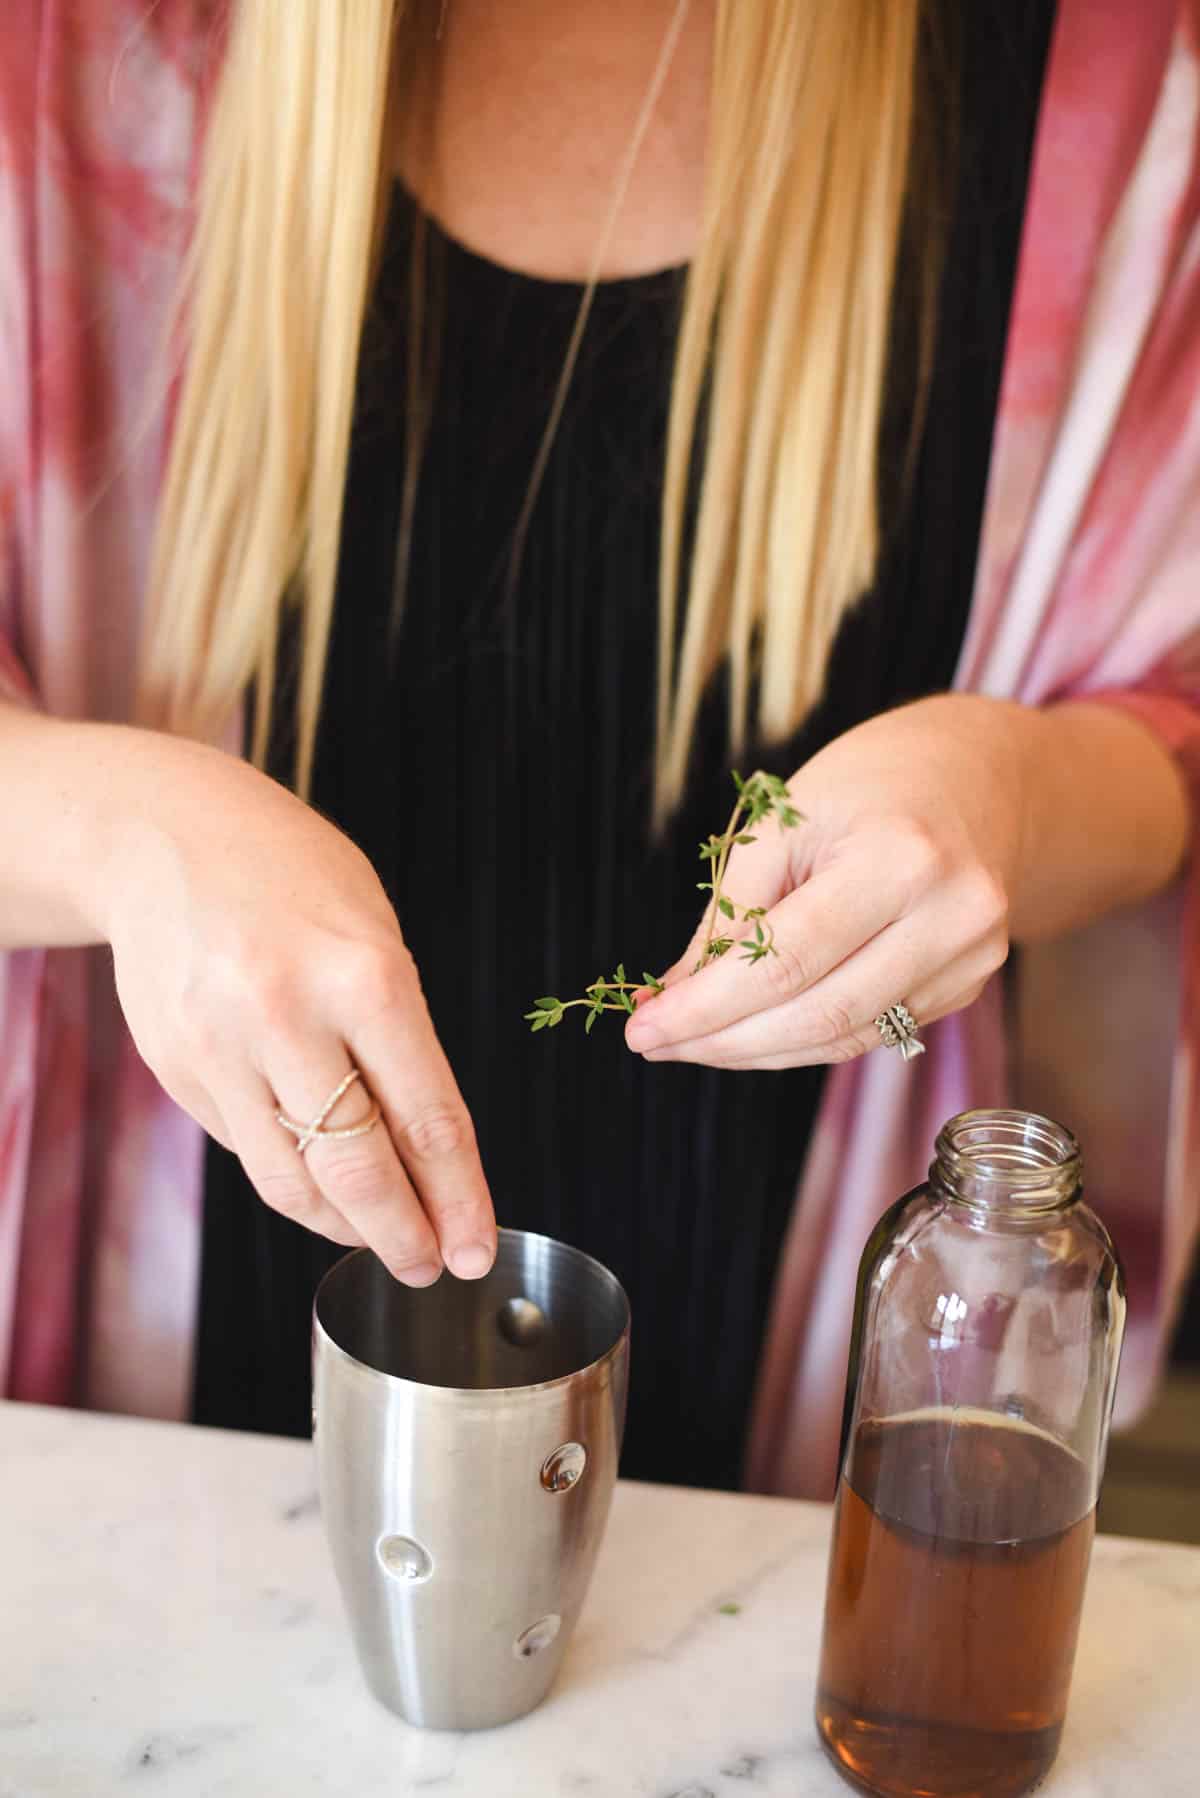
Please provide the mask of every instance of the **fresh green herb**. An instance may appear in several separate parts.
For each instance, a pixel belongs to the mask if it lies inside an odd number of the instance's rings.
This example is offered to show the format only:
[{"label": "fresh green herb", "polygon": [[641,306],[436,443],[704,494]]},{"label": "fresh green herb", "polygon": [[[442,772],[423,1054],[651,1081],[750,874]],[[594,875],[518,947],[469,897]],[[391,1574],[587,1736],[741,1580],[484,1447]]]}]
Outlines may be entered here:
[{"label": "fresh green herb", "polygon": [[[710,836],[699,848],[700,859],[709,864],[710,879],[697,883],[698,889],[709,894],[703,947],[693,972],[727,953],[739,940],[719,929],[720,920],[753,924],[753,932],[740,940],[743,958],[752,965],[776,951],[765,908],[741,906],[723,890],[732,847],[755,843],[754,828],[772,818],[783,828],[794,828],[803,817],[792,805],[785,781],[760,770],[744,781],[736,773],[732,776],[738,797],[724,833]],[[611,978],[599,977],[584,989],[584,996],[564,1001],[554,996],[539,998],[525,1016],[534,1032],[559,1025],[568,1009],[585,1008],[585,1028],[588,1034],[603,1011],[634,1012],[637,992],[647,987],[653,994],[663,991],[663,981],[647,971],[640,982],[627,980],[624,965],[620,963]]]}]

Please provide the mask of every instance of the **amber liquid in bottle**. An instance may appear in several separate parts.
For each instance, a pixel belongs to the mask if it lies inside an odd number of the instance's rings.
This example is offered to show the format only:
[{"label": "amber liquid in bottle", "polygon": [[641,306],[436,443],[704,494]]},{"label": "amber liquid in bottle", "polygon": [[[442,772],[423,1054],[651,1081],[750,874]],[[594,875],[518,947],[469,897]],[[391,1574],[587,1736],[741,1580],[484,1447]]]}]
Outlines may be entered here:
[{"label": "amber liquid in bottle", "polygon": [[1027,1425],[979,1411],[930,1410],[859,1428],[839,1491],[817,1703],[817,1724],[823,1743],[841,1771],[862,1790],[905,1798],[1013,1798],[1032,1789],[1055,1759],[1065,1714],[1094,1527],[1091,1486],[1083,1463],[1051,1437]]}]

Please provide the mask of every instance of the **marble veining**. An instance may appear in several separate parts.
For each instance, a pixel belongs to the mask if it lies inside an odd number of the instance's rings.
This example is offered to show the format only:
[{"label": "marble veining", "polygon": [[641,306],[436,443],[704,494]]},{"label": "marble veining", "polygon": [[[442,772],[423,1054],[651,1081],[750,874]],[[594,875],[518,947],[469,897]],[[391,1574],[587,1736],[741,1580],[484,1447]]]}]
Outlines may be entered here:
[{"label": "marble veining", "polygon": [[136,1745],[129,1764],[140,1772],[159,1772],[207,1755],[244,1732],[244,1727],[220,1725],[197,1726],[191,1730],[154,1733]]},{"label": "marble veining", "polygon": [[313,1491],[284,1506],[281,1514],[283,1521],[288,1523],[299,1522],[305,1519],[319,1515],[319,1500],[317,1492]]},{"label": "marble veining", "polygon": [[[374,1704],[359,1679],[323,1543],[307,1444],[0,1404],[0,1798],[135,1798],[139,1790],[182,1798],[396,1798],[421,1793],[456,1798],[837,1798],[847,1791],[819,1753],[810,1719],[829,1523],[825,1507],[622,1486],[591,1594],[557,1690],[537,1714],[500,1732],[459,1738],[412,1731]],[[1064,1753],[1042,1791],[1053,1798],[1195,1798],[1200,1747],[1200,1551],[1105,1538],[1097,1543]]]}]

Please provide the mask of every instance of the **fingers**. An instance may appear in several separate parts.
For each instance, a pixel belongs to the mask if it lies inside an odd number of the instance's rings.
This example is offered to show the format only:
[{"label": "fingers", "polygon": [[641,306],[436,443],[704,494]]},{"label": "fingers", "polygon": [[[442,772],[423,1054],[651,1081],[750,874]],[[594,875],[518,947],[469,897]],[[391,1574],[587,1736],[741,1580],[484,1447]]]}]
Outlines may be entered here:
[{"label": "fingers", "polygon": [[629,1046],[653,1059],[680,1059],[729,1066],[781,1066],[846,1059],[876,1045],[875,1016],[902,998],[928,1022],[971,997],[1007,955],[1007,901],[999,883],[982,863],[957,861],[957,853],[909,820],[873,829],[771,907],[764,922],[772,950],[749,967],[735,945],[720,960],[641,1005],[625,1030]]},{"label": "fingers", "polygon": [[993,973],[1003,964],[1007,951],[1007,936],[997,929],[939,966],[948,932],[930,937],[899,924],[890,927],[833,972],[797,997],[706,1035],[647,1052],[646,1060],[680,1060],[733,1068],[772,1068],[843,1062],[881,1045],[875,1020],[887,1006],[903,1000],[923,1026],[972,1003]]},{"label": "fingers", "polygon": [[[213,1081],[210,1109],[263,1199],[274,1209],[338,1243],[371,1247],[396,1278],[413,1287],[433,1284],[447,1266],[461,1278],[479,1278],[492,1267],[496,1250],[495,1220],[469,1116],[430,1021],[411,958],[398,937],[373,946],[340,942],[324,964],[318,989],[296,992],[284,978],[257,1004],[259,1048],[234,1089]],[[345,1077],[356,1069],[360,1077],[341,1096],[303,1152],[277,1119],[279,1110],[301,1125],[317,1118]],[[377,1100],[381,1115],[375,1127],[351,1137],[326,1134],[357,1125]],[[205,1035],[206,1045],[221,1051],[216,1066],[231,1067],[219,1025]]]},{"label": "fingers", "polygon": [[[296,1160],[301,1161],[315,1193],[365,1245],[374,1251],[398,1280],[415,1287],[427,1286],[439,1279],[443,1264],[437,1238],[401,1163],[383,1121],[364,1135],[344,1139],[317,1137],[300,1157],[295,1140],[276,1121],[272,1105],[265,1115]],[[302,1044],[276,1045],[274,1061],[265,1070],[280,1110],[299,1123],[315,1118],[352,1065],[347,1049],[330,1038],[319,1051],[313,1038]],[[327,1130],[351,1127],[369,1113],[374,1089],[365,1077],[352,1085],[325,1121]],[[329,1235],[330,1231],[299,1215],[298,1220]],[[280,1209],[278,1187],[269,1201]]]},{"label": "fingers", "polygon": [[230,1142],[260,1197],[270,1208],[330,1240],[349,1247],[363,1246],[364,1240],[339,1209],[320,1192],[307,1167],[307,1155],[300,1155],[296,1138],[287,1134],[275,1119],[277,1103],[267,1083],[260,1079],[243,1092],[231,1091],[221,1094],[221,1109]]},{"label": "fingers", "polygon": [[777,825],[766,821],[756,829],[754,843],[734,847],[721,889],[736,905],[736,917],[732,920],[718,912],[714,918],[711,894],[703,907],[694,932],[683,954],[662,977],[664,986],[670,987],[696,971],[710,933],[738,938],[750,933],[751,927],[742,922],[745,910],[760,908],[767,912],[782,899],[790,886],[786,844]]},{"label": "fingers", "polygon": [[767,1009],[776,1008],[812,987],[888,925],[897,915],[896,897],[885,879],[868,879],[848,861],[819,872],[776,904],[764,920],[764,930],[774,933],[774,952],[751,966],[736,946],[691,980],[681,980],[659,996],[639,1005],[625,1032],[629,1048],[641,1052],[681,1045],[713,1036]]},{"label": "fingers", "polygon": [[437,1254],[457,1277],[479,1278],[491,1268],[496,1252],[496,1222],[471,1120],[414,977],[410,990],[382,996],[375,1010],[346,1031],[349,1050],[382,1107],[388,1134],[420,1205]]}]

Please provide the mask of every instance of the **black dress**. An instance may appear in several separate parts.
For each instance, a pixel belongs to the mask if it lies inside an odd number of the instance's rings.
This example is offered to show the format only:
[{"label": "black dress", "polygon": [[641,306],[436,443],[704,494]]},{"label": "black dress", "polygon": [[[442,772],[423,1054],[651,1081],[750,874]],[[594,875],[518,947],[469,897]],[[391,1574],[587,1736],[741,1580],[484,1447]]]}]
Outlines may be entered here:
[{"label": "black dress", "polygon": [[[659,509],[672,350],[683,285],[679,271],[601,285],[513,587],[506,578],[509,548],[581,296],[578,286],[511,274],[433,231],[430,283],[441,336],[398,641],[388,654],[402,470],[411,202],[398,190],[364,344],[337,603],[313,798],[369,854],[389,891],[421,971],[433,1018],[471,1111],[501,1222],[551,1233],[598,1255],[626,1284],[636,1322],[625,1473],[679,1483],[735,1486],[775,1270],[821,1088],[820,1069],[748,1075],[642,1062],[625,1051],[617,1019],[605,1019],[587,1040],[577,1016],[532,1038],[521,1015],[539,993],[573,993],[617,962],[659,970],[678,956],[698,918],[696,841],[726,817],[731,793],[719,693],[702,718],[686,801],[661,843],[649,839]],[[911,482],[882,467],[888,538],[876,588],[841,630],[821,707],[795,740],[755,759],[788,773],[833,736],[893,703],[948,686],[959,653],[971,588],[1028,164],[1052,7],[999,0],[969,8],[960,61],[962,136],[927,420]],[[194,1415],[210,1424],[307,1433],[309,1310],[316,1280],[339,1252],[264,1209],[233,1158],[214,1145],[208,1155]],[[902,417],[909,391],[900,383],[891,399]]]}]

